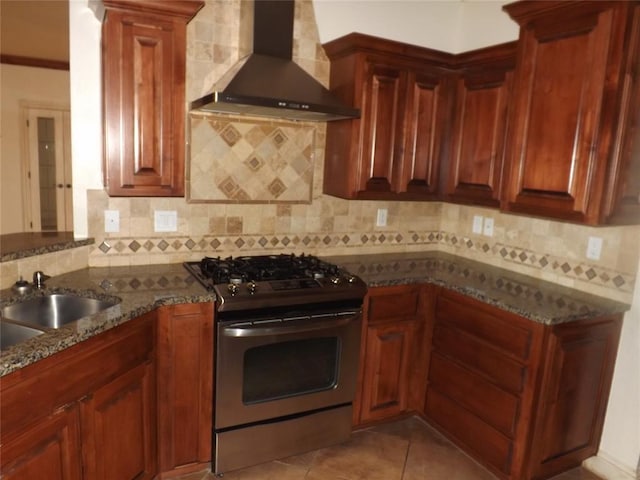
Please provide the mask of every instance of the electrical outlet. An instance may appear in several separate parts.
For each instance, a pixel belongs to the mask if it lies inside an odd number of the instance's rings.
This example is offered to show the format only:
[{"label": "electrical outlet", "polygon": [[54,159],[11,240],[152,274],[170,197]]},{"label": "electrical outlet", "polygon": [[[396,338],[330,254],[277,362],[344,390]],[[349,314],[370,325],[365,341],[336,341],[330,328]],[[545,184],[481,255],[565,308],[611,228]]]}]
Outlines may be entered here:
[{"label": "electrical outlet", "polygon": [[104,210],[104,231],[107,233],[116,233],[120,231],[119,222],[119,210]]},{"label": "electrical outlet", "polygon": [[472,228],[472,232],[476,234],[482,234],[483,226],[483,217],[479,215],[474,215],[473,219]]},{"label": "electrical outlet", "polygon": [[600,237],[589,236],[586,254],[587,258],[594,260],[599,260],[601,256],[602,249],[603,243],[603,239]]},{"label": "electrical outlet", "polygon": [[483,229],[483,234],[486,236],[492,237],[494,232],[494,219],[490,217],[486,217],[484,218]]},{"label": "electrical outlet", "polygon": [[177,231],[177,211],[160,211],[156,210],[154,213],[154,232],[173,232]]},{"label": "electrical outlet", "polygon": [[381,227],[386,226],[387,224],[387,217],[388,211],[386,208],[382,208],[377,210],[376,226]]}]

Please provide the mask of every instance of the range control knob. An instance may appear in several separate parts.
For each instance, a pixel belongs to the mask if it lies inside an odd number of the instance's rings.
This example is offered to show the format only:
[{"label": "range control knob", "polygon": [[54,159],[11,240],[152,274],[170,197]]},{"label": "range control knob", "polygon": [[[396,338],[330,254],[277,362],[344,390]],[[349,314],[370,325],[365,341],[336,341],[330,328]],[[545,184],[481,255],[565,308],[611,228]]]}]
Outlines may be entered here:
[{"label": "range control knob", "polygon": [[238,285],[233,283],[229,283],[231,284],[228,284],[227,288],[229,292],[232,296],[236,295],[238,293],[239,289]]},{"label": "range control knob", "polygon": [[350,283],[355,283],[357,279],[357,277],[353,275],[349,274],[347,274],[346,277],[347,282]]},{"label": "range control knob", "polygon": [[247,289],[250,294],[255,294],[257,289],[257,284],[253,281],[249,281],[251,282],[247,283]]},{"label": "range control knob", "polygon": [[340,283],[341,283],[342,280],[340,276],[338,275],[334,275],[330,277],[330,279],[331,283],[336,285]]}]

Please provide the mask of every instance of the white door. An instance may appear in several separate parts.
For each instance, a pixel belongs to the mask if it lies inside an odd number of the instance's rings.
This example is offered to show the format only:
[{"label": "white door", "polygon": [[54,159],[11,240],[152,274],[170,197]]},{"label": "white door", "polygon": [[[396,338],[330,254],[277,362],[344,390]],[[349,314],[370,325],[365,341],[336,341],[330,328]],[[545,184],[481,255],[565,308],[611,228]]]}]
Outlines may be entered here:
[{"label": "white door", "polygon": [[29,231],[73,231],[72,208],[72,189],[70,145],[69,110],[63,110],[28,108],[26,125],[27,131],[27,145],[25,189],[29,205],[24,211],[27,216],[25,224]]}]

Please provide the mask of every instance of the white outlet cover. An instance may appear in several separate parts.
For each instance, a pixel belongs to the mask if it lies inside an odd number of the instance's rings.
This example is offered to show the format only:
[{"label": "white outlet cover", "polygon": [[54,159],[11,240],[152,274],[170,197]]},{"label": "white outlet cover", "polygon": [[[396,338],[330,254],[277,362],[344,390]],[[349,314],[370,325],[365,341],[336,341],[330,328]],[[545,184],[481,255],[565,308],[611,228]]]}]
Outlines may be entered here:
[{"label": "white outlet cover", "polygon": [[603,244],[603,240],[601,237],[589,236],[586,254],[587,258],[594,260],[599,260],[601,256],[602,248]]},{"label": "white outlet cover", "polygon": [[483,234],[486,236],[492,237],[494,232],[494,219],[490,217],[486,217],[484,218],[483,229]]},{"label": "white outlet cover", "polygon": [[478,234],[482,234],[483,228],[483,217],[479,215],[474,215],[473,219],[472,228],[472,232]]},{"label": "white outlet cover", "polygon": [[177,211],[165,211],[156,210],[154,213],[154,232],[173,232],[177,231]]},{"label": "white outlet cover", "polygon": [[105,233],[116,233],[120,231],[119,222],[119,210],[104,210],[104,229]]}]

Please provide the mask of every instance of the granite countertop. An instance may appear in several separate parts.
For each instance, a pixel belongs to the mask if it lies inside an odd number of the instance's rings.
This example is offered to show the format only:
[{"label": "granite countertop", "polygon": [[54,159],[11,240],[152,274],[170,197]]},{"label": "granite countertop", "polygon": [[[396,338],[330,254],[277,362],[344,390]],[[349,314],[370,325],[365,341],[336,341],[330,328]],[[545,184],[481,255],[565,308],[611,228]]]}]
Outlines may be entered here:
[{"label": "granite countertop", "polygon": [[340,266],[363,279],[369,287],[422,283],[427,283],[442,286],[540,323],[552,325],[624,312],[631,307],[625,304],[510,271],[442,252],[424,252],[420,253],[382,254],[325,257],[325,259]]},{"label": "granite countertop", "polygon": [[[438,252],[379,254],[322,257],[363,278],[370,287],[422,283],[428,283],[448,288],[540,323],[551,325],[623,312],[629,309],[628,305],[595,296],[456,256]],[[105,310],[39,336],[0,352],[0,376],[5,375],[137,317],[162,305],[185,303],[212,302],[216,296],[204,288],[179,264],[101,268],[87,268],[52,278],[46,281],[46,289],[29,294],[33,296],[56,292],[75,292],[95,298],[116,297],[122,301]],[[0,291],[0,307],[21,300],[10,290]]]},{"label": "granite countertop", "polygon": [[29,294],[24,297],[18,297],[9,289],[0,292],[0,307],[31,297],[48,293],[59,293],[72,292],[94,298],[107,299],[115,296],[122,301],[100,312],[50,331],[0,352],[0,376],[5,375],[74,345],[93,336],[137,317],[162,305],[185,303],[211,302],[215,300],[215,295],[204,288],[191,276],[181,264],[163,265],[98,268],[88,268],[53,277],[46,281],[46,288]]}]

